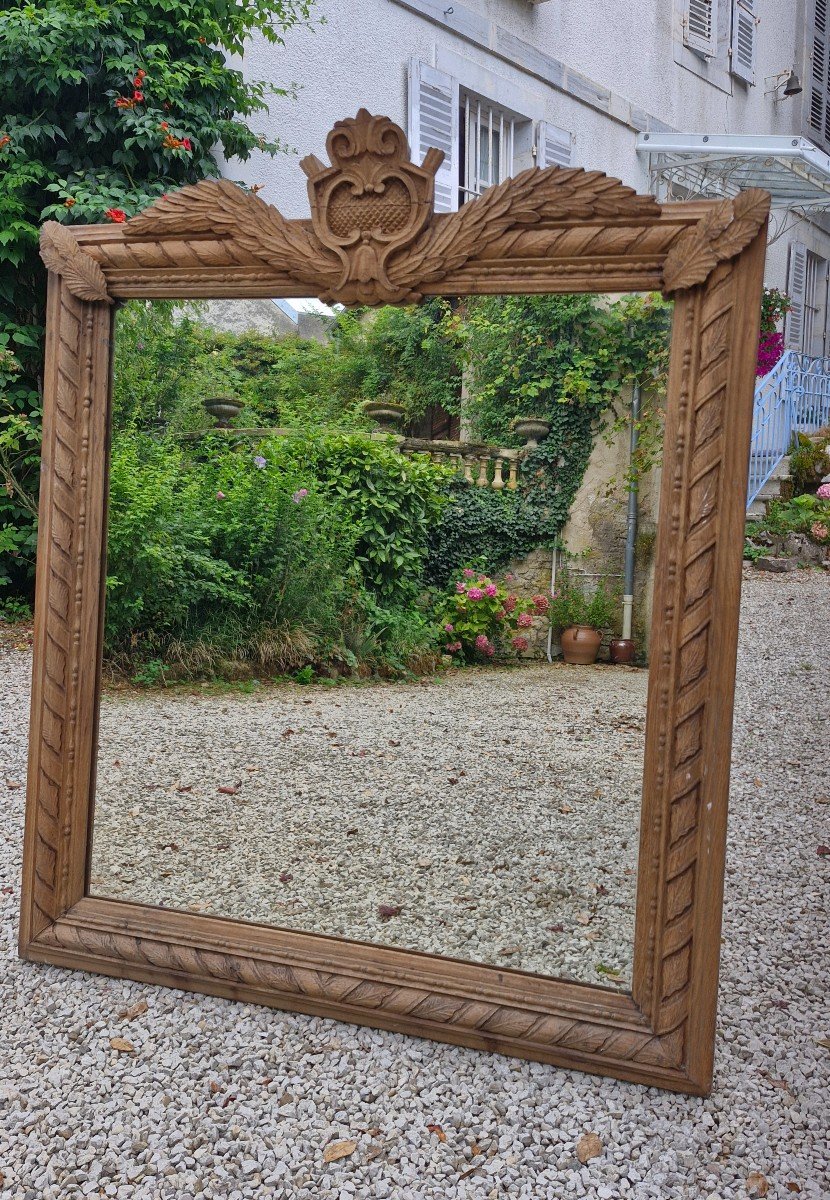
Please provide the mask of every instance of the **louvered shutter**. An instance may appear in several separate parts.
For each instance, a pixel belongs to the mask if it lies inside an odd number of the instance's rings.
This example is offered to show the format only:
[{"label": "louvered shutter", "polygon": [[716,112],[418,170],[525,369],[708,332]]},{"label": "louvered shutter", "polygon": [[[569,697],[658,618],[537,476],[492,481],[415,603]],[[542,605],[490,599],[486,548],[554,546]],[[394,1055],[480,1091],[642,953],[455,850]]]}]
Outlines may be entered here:
[{"label": "louvered shutter", "polygon": [[571,166],[571,146],[572,140],[570,132],[544,121],[540,121],[537,126],[536,145],[536,166],[541,167],[546,167],[554,165]]},{"label": "louvered shutter", "polygon": [[791,308],[786,318],[785,343],[787,348],[802,352],[803,346],[808,251],[806,246],[798,242],[792,242],[789,251],[787,290],[791,303]]},{"label": "louvered shutter", "polygon": [[717,52],[718,0],[686,0],[685,29],[684,41],[689,48],[707,57],[714,57]]},{"label": "louvered shutter", "polygon": [[458,207],[459,179],[459,84],[453,77],[413,58],[409,62],[408,88],[409,92],[409,128],[408,133],[413,160],[420,164],[429,149],[433,147],[443,150],[445,158],[435,177],[435,211],[442,212],[455,211]]},{"label": "louvered shutter", "polygon": [[812,0],[811,21],[809,31],[811,51],[809,92],[807,108],[807,122],[811,136],[815,136],[822,143],[830,142],[830,64],[828,57],[830,46],[828,39],[828,0]]},{"label": "louvered shutter", "polygon": [[731,71],[733,75],[751,84],[754,83],[756,44],[756,20],[757,0],[733,0],[731,62]]}]

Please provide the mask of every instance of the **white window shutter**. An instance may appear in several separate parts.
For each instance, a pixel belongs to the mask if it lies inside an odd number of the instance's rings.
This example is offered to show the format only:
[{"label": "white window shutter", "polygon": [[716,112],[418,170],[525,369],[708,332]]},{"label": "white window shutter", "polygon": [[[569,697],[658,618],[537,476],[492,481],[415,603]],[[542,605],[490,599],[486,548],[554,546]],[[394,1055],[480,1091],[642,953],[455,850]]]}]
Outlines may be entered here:
[{"label": "white window shutter", "polygon": [[536,165],[543,168],[554,165],[571,166],[572,137],[570,132],[544,121],[540,121],[537,125],[536,144]]},{"label": "white window shutter", "polygon": [[409,125],[408,134],[413,160],[420,165],[429,149],[434,147],[444,152],[445,158],[435,177],[435,212],[457,211],[459,192],[459,117],[460,111],[459,84],[453,77],[411,57],[409,63],[408,83],[409,99]]},{"label": "white window shutter", "polygon": [[828,40],[828,0],[813,0],[809,14],[808,29],[808,44],[810,48],[809,75],[809,95],[807,111],[808,134],[826,145],[830,140],[830,63],[827,58],[830,47]]},{"label": "white window shutter", "polygon": [[731,70],[732,74],[750,84],[754,84],[755,74],[756,42],[757,42],[756,31],[757,27],[756,12],[758,0],[733,0],[731,60]]},{"label": "white window shutter", "polygon": [[807,246],[798,242],[791,242],[789,250],[787,289],[791,304],[791,308],[786,317],[785,338],[786,347],[799,352],[803,350],[807,265]]},{"label": "white window shutter", "polygon": [[689,48],[706,57],[715,57],[717,53],[718,29],[718,0],[686,0],[684,42]]}]

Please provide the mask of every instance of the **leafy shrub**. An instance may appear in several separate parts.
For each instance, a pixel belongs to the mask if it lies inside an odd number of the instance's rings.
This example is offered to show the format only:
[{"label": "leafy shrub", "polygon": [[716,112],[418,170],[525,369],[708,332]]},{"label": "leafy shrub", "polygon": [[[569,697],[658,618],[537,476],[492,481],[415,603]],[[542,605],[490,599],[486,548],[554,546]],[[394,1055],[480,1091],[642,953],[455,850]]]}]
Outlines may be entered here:
[{"label": "leafy shrub", "polygon": [[112,454],[106,633],[106,651],[117,658],[178,658],[191,670],[212,669],[221,657],[248,658],[281,670],[300,666],[335,637],[352,547],[344,530],[334,528],[322,498],[308,492],[299,498],[297,481],[280,471],[259,466],[249,451],[237,452],[219,437],[201,442],[198,457],[186,458],[180,443],[136,435],[115,438]]},{"label": "leafy shrub", "polygon": [[614,626],[616,619],[616,597],[605,582],[601,581],[596,587],[586,589],[566,576],[560,584],[550,603],[549,615],[552,627],[560,631],[576,625],[588,626],[599,631],[606,630]]},{"label": "leafy shrub", "polygon": [[814,492],[823,476],[828,473],[828,457],[825,449],[830,440],[830,429],[825,428],[815,435],[797,433],[794,438],[793,447],[790,452],[790,474],[794,495]]},{"label": "leafy shrub", "polygon": [[374,438],[364,434],[326,434],[309,438],[280,438],[262,444],[261,453],[298,478],[312,479],[321,496],[331,503],[367,585],[385,605],[399,606],[413,600],[421,589],[430,528],[438,521],[447,501],[447,488],[455,473],[450,468],[435,464],[426,456],[405,457],[399,453],[391,440]]},{"label": "leafy shrub", "polygon": [[819,544],[825,544],[828,539],[822,530],[830,528],[830,485],[822,485],[817,494],[802,494],[791,499],[774,501],[770,504],[764,519],[753,523],[751,536],[747,543],[744,557],[753,558],[767,552],[753,544],[765,534],[782,537],[790,533],[804,534]]},{"label": "leafy shrub", "polygon": [[487,661],[495,655],[497,649],[519,651],[527,650],[528,642],[525,631],[532,627],[534,617],[547,611],[549,602],[546,596],[540,594],[531,601],[520,599],[494,580],[468,567],[457,574],[449,593],[438,601],[437,616],[446,639],[444,648],[447,653],[469,661],[477,659]]}]

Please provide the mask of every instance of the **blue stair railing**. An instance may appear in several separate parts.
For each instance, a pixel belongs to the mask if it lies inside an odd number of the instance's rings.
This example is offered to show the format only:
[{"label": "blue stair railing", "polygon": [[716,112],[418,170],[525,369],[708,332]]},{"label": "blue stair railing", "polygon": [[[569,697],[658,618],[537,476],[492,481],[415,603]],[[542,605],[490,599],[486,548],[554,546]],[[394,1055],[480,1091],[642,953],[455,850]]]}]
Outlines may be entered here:
[{"label": "blue stair railing", "polygon": [[790,451],[795,432],[814,433],[830,424],[830,357],[812,357],[788,349],[770,373],[758,380],[755,392],[747,500],[747,509],[760,494],[782,460]]}]

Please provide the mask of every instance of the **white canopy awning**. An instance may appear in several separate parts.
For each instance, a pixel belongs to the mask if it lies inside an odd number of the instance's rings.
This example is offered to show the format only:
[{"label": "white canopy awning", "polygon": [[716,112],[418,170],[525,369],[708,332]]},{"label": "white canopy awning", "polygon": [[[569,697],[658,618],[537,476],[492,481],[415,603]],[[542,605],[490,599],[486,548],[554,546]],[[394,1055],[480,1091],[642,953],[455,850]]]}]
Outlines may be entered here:
[{"label": "white canopy awning", "polygon": [[740,190],[756,186],[771,192],[773,208],[830,209],[830,156],[819,149],[809,139],[794,136],[681,134],[652,132],[637,135],[637,153],[648,156],[652,179],[668,186],[675,185],[687,196],[717,198],[732,196]]}]

